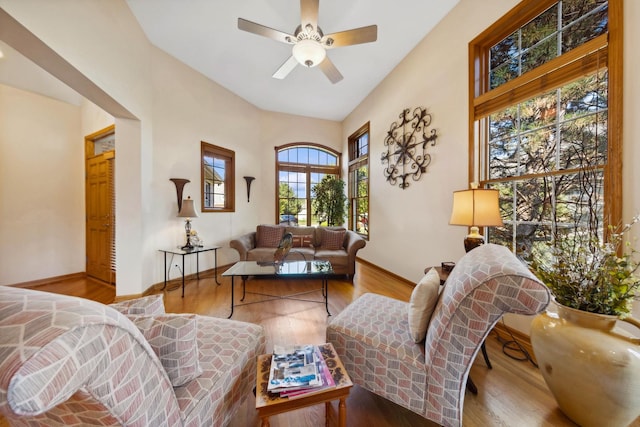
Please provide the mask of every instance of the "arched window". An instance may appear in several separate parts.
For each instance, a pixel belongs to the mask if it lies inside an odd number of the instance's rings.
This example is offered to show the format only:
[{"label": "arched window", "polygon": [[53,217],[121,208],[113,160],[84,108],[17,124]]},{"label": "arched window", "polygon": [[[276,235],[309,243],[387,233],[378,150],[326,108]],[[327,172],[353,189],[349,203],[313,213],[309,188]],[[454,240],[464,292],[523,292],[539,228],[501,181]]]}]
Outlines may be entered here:
[{"label": "arched window", "polygon": [[275,147],[276,155],[277,186],[276,201],[277,214],[276,223],[286,223],[303,226],[319,225],[319,222],[312,210],[312,187],[321,181],[324,176],[329,175],[340,176],[340,162],[341,154],[333,149],[312,143],[294,143]]}]

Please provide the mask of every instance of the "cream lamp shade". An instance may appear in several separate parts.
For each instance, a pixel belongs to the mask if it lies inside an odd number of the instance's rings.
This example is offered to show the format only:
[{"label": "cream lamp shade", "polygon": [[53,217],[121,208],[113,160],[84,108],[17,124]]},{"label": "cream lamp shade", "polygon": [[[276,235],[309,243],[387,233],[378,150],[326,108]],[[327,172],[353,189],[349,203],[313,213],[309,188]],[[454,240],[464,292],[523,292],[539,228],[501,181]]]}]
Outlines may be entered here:
[{"label": "cream lamp shade", "polygon": [[185,218],[195,218],[199,216],[195,210],[194,202],[189,196],[188,199],[184,199],[182,203],[182,204],[178,217]]},{"label": "cream lamp shade", "polygon": [[478,227],[493,226],[503,226],[504,224],[500,215],[498,190],[473,188],[468,190],[455,191],[453,194],[453,206],[450,221],[450,225],[458,225],[471,227],[470,233],[465,240],[465,248],[467,252],[484,242],[484,238],[479,232]]},{"label": "cream lamp shade", "polygon": [[189,251],[194,249],[194,246],[191,242],[191,218],[199,217],[195,209],[194,202],[190,197],[182,201],[182,205],[180,211],[177,216],[182,218],[186,218],[185,223],[186,245],[181,248],[184,250]]}]

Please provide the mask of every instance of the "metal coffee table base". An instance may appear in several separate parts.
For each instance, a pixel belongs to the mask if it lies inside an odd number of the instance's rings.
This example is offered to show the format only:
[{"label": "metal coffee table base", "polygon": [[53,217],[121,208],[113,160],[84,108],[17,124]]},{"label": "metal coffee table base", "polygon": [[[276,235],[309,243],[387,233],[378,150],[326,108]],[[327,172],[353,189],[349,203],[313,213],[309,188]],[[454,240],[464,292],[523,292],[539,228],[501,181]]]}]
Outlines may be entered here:
[{"label": "metal coffee table base", "polygon": [[242,297],[239,301],[244,301],[247,294],[262,296],[267,298],[258,301],[244,302],[240,304],[235,304],[234,287],[234,276],[231,276],[231,312],[228,318],[232,317],[234,311],[234,307],[238,307],[282,299],[286,299],[305,302],[324,303],[327,314],[331,316],[328,306],[328,277],[326,276],[321,277],[321,288],[323,299],[322,301],[302,298],[299,297],[316,292],[319,289],[284,295],[277,295],[255,292],[246,292],[246,281],[249,276],[240,276],[242,279]]},{"label": "metal coffee table base", "polygon": [[[239,261],[223,273],[222,276],[231,278],[231,299],[230,306],[231,312],[228,318],[232,317],[235,307],[282,299],[319,303],[324,303],[327,314],[331,315],[328,306],[328,282],[333,270],[330,261],[319,260],[305,261],[286,261],[278,263],[269,263],[253,261]],[[246,287],[246,281],[250,276],[257,277],[266,277],[278,280],[295,279],[319,279],[321,283],[322,300],[304,298],[304,296],[313,292],[317,292],[318,289],[284,295],[278,295],[254,292],[247,292]],[[242,277],[242,303],[235,304],[235,277]],[[258,295],[265,298],[256,301],[244,302],[247,294]]]}]

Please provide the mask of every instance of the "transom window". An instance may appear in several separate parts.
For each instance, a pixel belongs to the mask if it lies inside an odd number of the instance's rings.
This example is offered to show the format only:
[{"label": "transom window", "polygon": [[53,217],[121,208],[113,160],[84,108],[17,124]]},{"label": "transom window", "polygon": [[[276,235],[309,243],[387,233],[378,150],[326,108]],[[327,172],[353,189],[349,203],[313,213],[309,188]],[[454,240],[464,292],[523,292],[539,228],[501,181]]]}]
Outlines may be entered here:
[{"label": "transom window", "polygon": [[233,151],[201,141],[201,155],[202,165],[201,172],[202,212],[231,212],[235,210],[235,199],[234,195],[235,183],[235,153]]},{"label": "transom window", "polygon": [[369,235],[369,123],[366,123],[348,138],[349,156],[349,180],[348,187],[350,208],[349,213],[349,229],[355,231],[368,239]]},{"label": "transom window", "polygon": [[276,196],[277,216],[276,223],[286,223],[294,225],[309,226],[319,224],[318,218],[312,210],[312,194],[311,189],[327,175],[340,176],[340,158],[341,154],[327,147],[311,143],[296,143],[275,147],[276,155],[276,167],[278,179],[278,191]]},{"label": "transom window", "polygon": [[474,141],[470,146],[470,170],[483,187],[499,189],[501,213],[506,226],[488,230],[489,241],[509,246],[526,260],[536,255],[536,242],[551,240],[555,233],[595,225],[603,236],[607,224],[618,224],[621,214],[621,135],[617,125],[622,106],[620,93],[622,61],[621,38],[621,22],[610,22],[612,16],[620,21],[622,0],[524,0],[510,12],[470,43],[470,88],[473,117]]}]

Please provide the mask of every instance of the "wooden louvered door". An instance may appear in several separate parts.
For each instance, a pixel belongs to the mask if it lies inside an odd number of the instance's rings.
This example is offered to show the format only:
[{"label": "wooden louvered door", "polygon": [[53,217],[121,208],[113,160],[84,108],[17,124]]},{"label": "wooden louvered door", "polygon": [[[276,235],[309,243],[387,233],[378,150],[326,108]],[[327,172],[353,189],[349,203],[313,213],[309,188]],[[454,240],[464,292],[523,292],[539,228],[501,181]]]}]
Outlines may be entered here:
[{"label": "wooden louvered door", "polygon": [[[108,283],[115,284],[115,194],[114,187],[115,149],[110,149],[114,142],[114,131],[111,127],[85,138],[86,156],[86,272],[89,276]],[[98,154],[94,154],[107,138],[107,151],[103,151]]]}]

